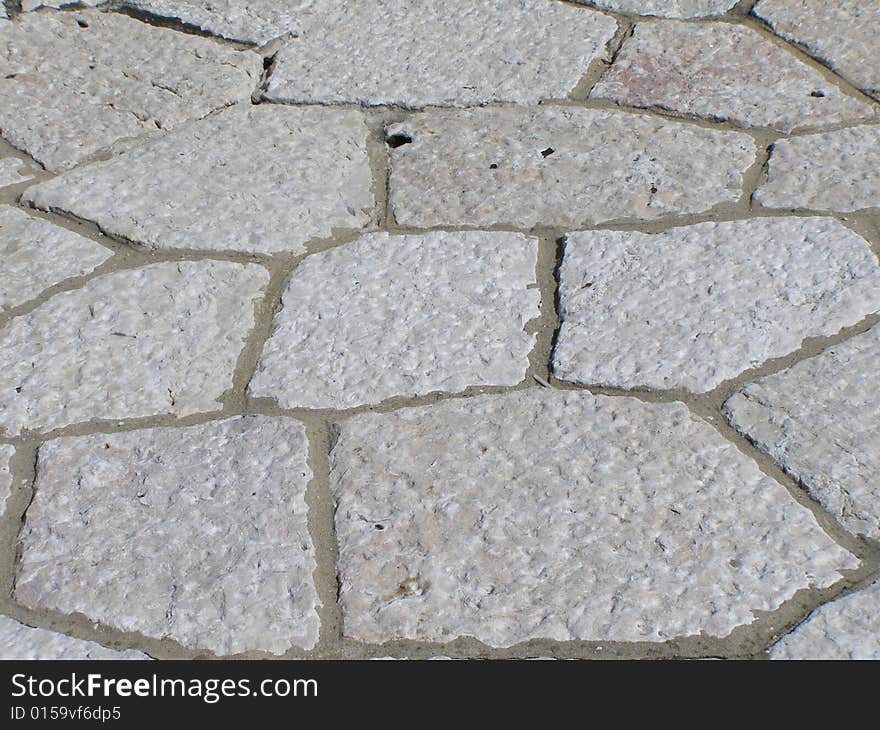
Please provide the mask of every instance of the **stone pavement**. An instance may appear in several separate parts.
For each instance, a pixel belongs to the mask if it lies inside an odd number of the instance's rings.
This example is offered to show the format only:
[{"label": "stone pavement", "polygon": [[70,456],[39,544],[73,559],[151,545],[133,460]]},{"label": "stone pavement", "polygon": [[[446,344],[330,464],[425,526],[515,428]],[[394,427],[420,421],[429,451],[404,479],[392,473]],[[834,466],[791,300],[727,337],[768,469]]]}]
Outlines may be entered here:
[{"label": "stone pavement", "polygon": [[126,3],[4,0],[0,17],[0,656],[5,658],[380,657],[707,657],[880,658],[880,4],[861,0],[286,0],[130,0]]}]

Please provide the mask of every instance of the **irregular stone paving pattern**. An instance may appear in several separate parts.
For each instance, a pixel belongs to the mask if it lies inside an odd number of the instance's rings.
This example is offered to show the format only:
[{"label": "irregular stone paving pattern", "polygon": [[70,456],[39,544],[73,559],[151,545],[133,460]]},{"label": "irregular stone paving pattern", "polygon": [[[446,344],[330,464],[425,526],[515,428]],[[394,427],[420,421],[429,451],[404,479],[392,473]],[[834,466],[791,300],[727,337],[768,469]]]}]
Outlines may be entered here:
[{"label": "irregular stone paving pattern", "polygon": [[273,334],[267,342],[250,388],[251,395],[273,397],[284,407],[346,408],[391,397],[421,395],[440,390],[454,392],[476,385],[515,385],[524,379],[535,337],[524,332],[525,323],[539,316],[540,295],[536,287],[537,240],[520,234],[476,232],[391,236],[386,233],[369,234],[357,241],[307,258],[295,271],[282,298],[283,310],[275,317]]},{"label": "irregular stone paving pattern", "polygon": [[96,223],[105,231],[153,249],[226,250],[268,254],[281,252],[304,253],[307,240],[329,237],[335,229],[361,229],[372,221],[372,179],[366,147],[367,130],[360,112],[319,107],[305,108],[243,105],[232,107],[105,162],[95,163],[26,190],[25,200],[38,208],[63,210]]},{"label": "irregular stone paving pattern", "polygon": [[866,125],[778,141],[773,144],[768,167],[768,179],[760,185],[755,194],[755,201],[764,206],[776,208],[803,208],[812,210],[845,212],[876,208],[880,210],[880,125]]},{"label": "irregular stone paving pattern", "polygon": [[725,404],[725,411],[731,423],[771,456],[850,531],[880,539],[880,391],[877,387],[880,365],[880,325],[869,331],[828,349],[817,356],[800,362],[789,369],[746,386]]},{"label": "irregular stone paving pattern", "polygon": [[870,586],[820,607],[802,624],[773,647],[770,653],[771,659],[801,659],[880,660],[880,581]]},{"label": "irregular stone paving pattern", "polygon": [[337,504],[336,522],[344,635],[374,643],[402,637],[437,642],[470,635],[493,646],[507,646],[533,638],[653,641],[701,633],[719,637],[754,620],[754,611],[775,609],[799,588],[830,585],[858,562],[823,533],[810,513],[710,426],[690,416],[684,404],[649,404],[629,398],[593,396],[588,393],[536,388],[502,395],[482,396],[382,414],[360,415],[338,424],[339,439],[331,454],[331,483]]},{"label": "irregular stone paving pattern", "polygon": [[56,439],[40,447],[34,502],[28,510],[22,538],[22,553],[14,596],[27,607],[82,613],[97,622],[158,638],[172,637],[185,646],[209,650],[219,655],[258,650],[281,654],[291,646],[311,648],[318,638],[317,596],[312,580],[314,552],[307,527],[305,491],[312,474],[306,462],[308,450],[304,427],[296,421],[257,416],[231,419],[199,426]]},{"label": "irregular stone paving pattern", "polygon": [[[15,450],[13,446],[6,444],[0,444],[0,516],[5,514],[6,503],[11,493],[13,478],[11,463]],[[0,657],[3,657],[2,652],[0,652]]]},{"label": "irregular stone paving pattern", "polygon": [[77,639],[49,630],[29,627],[5,616],[0,616],[0,656],[5,660],[150,660],[149,656],[138,651],[132,650],[119,651],[106,648],[94,642]]},{"label": "irregular stone paving pattern", "polygon": [[314,0],[209,0],[125,0],[125,5],[165,18],[173,19],[225,38],[261,45],[279,37],[296,32],[302,19],[309,13]]},{"label": "irregular stone paving pattern", "polygon": [[861,0],[760,0],[753,10],[754,14],[768,22],[776,33],[805,47],[810,54],[816,56],[859,88],[880,99],[880,33],[876,32],[880,24],[880,2]]},{"label": "irregular stone paving pattern", "polygon": [[499,224],[527,228],[539,225],[577,227],[628,218],[651,220],[670,214],[704,212],[719,204],[736,202],[742,194],[742,174],[756,159],[752,138],[738,132],[706,129],[636,114],[592,109],[544,108],[489,108],[452,112],[425,112],[386,129],[390,141],[413,140],[391,149],[390,202],[399,225],[422,227],[449,225],[490,226]]},{"label": "irregular stone paving pattern", "polygon": [[34,218],[14,207],[0,204],[0,310],[21,304],[33,298],[47,288],[67,278],[83,275],[93,270],[113,255],[110,250],[77,234],[43,220]]},{"label": "irregular stone paving pattern", "polygon": [[713,119],[731,121],[741,126],[774,127],[783,131],[838,122],[866,120],[876,116],[875,107],[868,102],[846,95],[812,68],[752,29],[728,24],[667,22],[637,24],[632,37],[626,40],[615,61],[591,93],[591,98],[609,99],[624,105],[665,110]]},{"label": "irregular stone paving pattern", "polygon": [[276,101],[315,103],[352,102],[364,104],[396,104],[411,107],[430,105],[463,105],[499,101],[533,104],[543,99],[566,97],[576,86],[592,61],[608,58],[606,45],[616,33],[618,23],[607,15],[544,0],[484,0],[478,4],[468,0],[409,0],[315,0],[297,28],[299,33],[278,52],[266,95]]},{"label": "irregular stone paving pattern", "polygon": [[232,386],[232,376],[240,352],[253,325],[255,305],[268,281],[268,272],[260,266],[211,261],[192,262],[160,263],[99,276],[77,290],[58,294],[26,315],[14,319],[0,330],[0,428],[15,433],[24,429],[51,429],[87,420],[135,418],[163,414],[183,415],[220,409],[219,397]]},{"label": "irregular stone paving pattern", "polygon": [[16,185],[26,182],[32,177],[29,173],[27,167],[23,161],[16,158],[5,158],[0,160],[0,187]]},{"label": "irregular stone paving pattern", "polygon": [[674,18],[690,18],[719,16],[724,14],[736,4],[739,0],[573,0],[585,5],[594,6],[614,11],[633,14]]},{"label": "irregular stone paving pattern", "polygon": [[249,100],[263,69],[259,55],[226,47],[207,39],[184,35],[171,30],[152,27],[122,15],[88,11],[77,13],[29,13],[0,28],[0,129],[4,138],[51,170],[67,169],[121,139],[168,129],[239,100]]},{"label": "irregular stone paving pattern", "polygon": [[629,388],[686,388],[695,392],[706,392],[743,371],[798,349],[806,337],[829,336],[880,309],[880,267],[867,242],[832,218],[761,218],[719,223],[702,223],[654,234],[607,231],[568,234],[560,274],[560,330],[553,360],[556,377],[587,384]]}]

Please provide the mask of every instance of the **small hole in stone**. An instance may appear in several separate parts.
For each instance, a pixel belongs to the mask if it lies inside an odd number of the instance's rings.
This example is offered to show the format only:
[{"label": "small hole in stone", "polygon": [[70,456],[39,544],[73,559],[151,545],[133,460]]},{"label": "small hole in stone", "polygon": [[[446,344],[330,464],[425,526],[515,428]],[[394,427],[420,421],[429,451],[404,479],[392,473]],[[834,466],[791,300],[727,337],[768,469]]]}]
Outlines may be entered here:
[{"label": "small hole in stone", "polygon": [[655,194],[659,191],[658,190],[656,186],[652,184],[650,188],[650,189],[651,194]]},{"label": "small hole in stone", "polygon": [[81,19],[77,19],[76,21],[79,27],[82,28],[88,28],[89,24],[85,21]]},{"label": "small hole in stone", "polygon": [[394,134],[386,137],[386,142],[390,148],[396,148],[410,143],[413,141],[411,136],[404,134]]},{"label": "small hole in stone", "polygon": [[541,155],[545,158],[553,154],[556,151],[551,147],[549,147],[541,151]]},{"label": "small hole in stone", "polygon": [[494,169],[498,169],[498,165],[494,163],[491,163],[489,167],[494,170]]},{"label": "small hole in stone", "polygon": [[825,92],[822,90],[813,90],[810,94],[811,97],[820,98],[822,98],[826,96]]},{"label": "small hole in stone", "polygon": [[375,524],[374,527],[376,530],[381,531],[385,529],[384,525],[380,524]]}]

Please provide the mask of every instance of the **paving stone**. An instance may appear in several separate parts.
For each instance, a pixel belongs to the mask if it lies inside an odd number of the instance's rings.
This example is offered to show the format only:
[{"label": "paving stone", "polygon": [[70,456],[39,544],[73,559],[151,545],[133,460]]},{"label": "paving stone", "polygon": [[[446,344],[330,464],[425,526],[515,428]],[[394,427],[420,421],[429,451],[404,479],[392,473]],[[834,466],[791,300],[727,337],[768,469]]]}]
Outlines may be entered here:
[{"label": "paving stone", "polygon": [[639,114],[567,107],[542,107],[530,109],[495,108],[421,113],[386,130],[391,144],[390,202],[399,225],[425,227],[445,225],[489,226],[503,224],[526,228],[538,225],[573,227],[630,218],[655,219],[665,215],[702,212],[722,203],[735,203],[742,195],[742,174],[755,160],[754,144],[750,136],[738,132],[707,129]]},{"label": "paving stone", "polygon": [[97,643],[78,639],[49,630],[29,627],[5,616],[0,616],[0,660],[150,660],[149,656],[141,652],[133,650],[120,651],[109,649]]},{"label": "paving stone", "polygon": [[880,660],[880,581],[873,585],[827,604],[814,611],[807,620],[775,645],[770,652],[771,659],[826,660]]},{"label": "paving stone", "polygon": [[861,0],[760,0],[752,12],[770,24],[776,33],[805,47],[809,53],[825,63],[856,86],[880,100],[880,34],[876,31],[880,24],[880,3]]},{"label": "paving stone", "polygon": [[4,138],[52,171],[69,168],[119,140],[168,129],[239,100],[249,99],[262,74],[262,59],[255,53],[228,48],[211,40],[151,26],[119,14],[86,11],[61,13],[28,13],[0,29],[0,127]]},{"label": "paving stone", "polygon": [[110,250],[77,234],[43,220],[33,218],[22,211],[10,206],[0,205],[0,310],[19,305],[33,298],[49,287],[71,277],[81,276],[90,272],[113,255]]},{"label": "paving stone", "polygon": [[11,464],[15,451],[13,446],[6,444],[0,444],[0,518],[5,514],[5,505],[11,493],[12,482],[13,478]]},{"label": "paving stone", "polygon": [[108,3],[108,0],[21,0],[21,11],[28,12],[42,8],[62,8],[66,6],[70,6],[79,5],[89,7],[94,7]]},{"label": "paving stone", "polygon": [[880,431],[876,428],[880,418],[880,394],[876,386],[880,353],[880,325],[865,333],[827,349],[818,356],[802,361],[787,370],[746,386],[725,404],[725,412],[731,423],[777,462],[850,531],[880,539]]},{"label": "paving stone", "polygon": [[713,24],[670,21],[666,23],[645,23],[636,25],[633,36],[625,42],[614,63],[591,93],[591,97],[607,99],[629,106],[653,108],[731,122],[744,126],[773,127],[787,132],[799,128],[871,119],[875,116],[874,105],[843,93],[811,67],[750,28],[724,23]]},{"label": "paving stone", "polygon": [[[738,0],[583,0],[582,4],[593,6],[619,12],[641,15],[674,18],[691,18],[721,16],[734,6]],[[582,0],[574,0],[575,3]]]},{"label": "paving stone", "polygon": [[373,201],[371,172],[366,147],[367,129],[360,112],[321,107],[293,108],[271,105],[233,107],[106,161],[92,164],[26,190],[25,199],[39,208],[64,210],[97,223],[104,231],[155,249],[229,250],[268,254],[280,252],[304,253],[307,240],[332,236],[334,229],[359,229],[371,223]]},{"label": "paving stone", "polygon": [[467,105],[498,101],[533,103],[550,98],[565,98],[575,88],[592,61],[609,58],[606,45],[617,32],[617,22],[608,15],[545,0],[486,0],[477,4],[469,0],[409,0],[316,0],[298,25],[298,34],[278,52],[266,92],[269,99],[291,102],[394,104],[412,107],[431,105]]},{"label": "paving stone", "polygon": [[344,635],[371,642],[402,638],[441,642],[469,634],[493,646],[508,646],[531,638],[654,641],[701,633],[719,637],[754,620],[754,611],[773,610],[803,587],[830,585],[858,561],[823,534],[812,514],[709,425],[691,416],[683,404],[647,404],[631,398],[595,397],[588,393],[537,388],[505,394],[461,399],[391,413],[358,415],[337,425],[340,437],[331,454],[331,482],[337,504],[336,519]]},{"label": "paving stone", "polygon": [[234,40],[261,45],[288,33],[296,32],[304,15],[309,12],[316,0],[286,0],[282,2],[275,0],[125,0],[124,5],[162,17],[177,20],[215,35]]},{"label": "paving stone", "polygon": [[880,208],[880,126],[868,125],[819,134],[807,135],[775,142],[772,148],[768,169],[768,179],[759,186],[754,197],[761,205],[778,208],[803,208],[825,211],[849,212],[869,208]]},{"label": "paving stone", "polygon": [[35,498],[27,513],[15,597],[27,607],[81,613],[103,624],[157,638],[171,637],[186,646],[222,655],[258,650],[281,654],[292,646],[312,648],[318,640],[317,594],[312,579],[316,559],[307,526],[305,491],[312,474],[307,462],[308,445],[303,424],[293,420],[254,416],[183,428],[169,428],[58,439],[40,446]]},{"label": "paving stone", "polygon": [[346,408],[399,396],[423,395],[435,391],[457,392],[476,385],[515,385],[524,379],[536,336],[524,333],[524,324],[539,316],[540,294],[536,287],[537,240],[515,233],[466,232],[462,233],[436,232],[423,235],[389,236],[386,232],[367,235],[350,244],[310,256],[295,271],[283,296],[283,308],[274,321],[274,331],[265,347],[249,390],[252,395],[275,398],[283,407]]},{"label": "paving stone", "polygon": [[553,360],[556,377],[580,383],[628,388],[684,388],[705,393],[745,370],[797,350],[806,337],[829,336],[880,309],[880,267],[867,242],[832,218],[759,218],[721,223],[707,222],[654,234],[612,231],[593,231],[568,234],[560,276],[560,330]]},{"label": "paving stone", "polygon": [[8,186],[17,185],[28,181],[32,177],[23,161],[17,158],[5,158],[0,160],[0,188]]},{"label": "paving stone", "polygon": [[213,261],[183,262],[160,263],[96,277],[77,290],[58,294],[27,314],[13,319],[0,332],[0,430],[51,429],[87,420],[135,418],[163,414],[185,415],[219,409],[219,397],[229,388],[240,351],[254,323],[254,310],[268,281],[268,273],[262,266]]}]

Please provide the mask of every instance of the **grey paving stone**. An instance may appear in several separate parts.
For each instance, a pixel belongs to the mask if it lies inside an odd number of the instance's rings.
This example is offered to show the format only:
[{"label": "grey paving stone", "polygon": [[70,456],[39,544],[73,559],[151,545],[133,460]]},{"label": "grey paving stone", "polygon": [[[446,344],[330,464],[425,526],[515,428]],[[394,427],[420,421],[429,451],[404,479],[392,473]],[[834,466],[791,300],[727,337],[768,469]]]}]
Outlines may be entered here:
[{"label": "grey paving stone", "polygon": [[334,229],[360,229],[372,222],[372,179],[366,147],[367,128],[360,112],[321,107],[293,108],[274,105],[234,106],[111,159],[89,165],[28,189],[24,199],[42,209],[60,209],[99,224],[103,230],[153,249],[229,250],[268,254],[282,252],[304,253],[307,240],[332,236]]},{"label": "grey paving stone", "polygon": [[125,0],[124,4],[129,7],[142,10],[158,16],[174,19],[221,37],[261,45],[288,33],[296,32],[303,17],[309,13],[314,0],[224,0]]},{"label": "grey paving stone", "polygon": [[821,211],[849,212],[863,209],[880,208],[880,125],[866,125],[830,132],[780,140],[773,144],[768,169],[768,179],[759,186],[754,197],[763,206],[778,208],[803,208]]},{"label": "grey paving stone", "polygon": [[254,323],[254,310],[268,281],[268,272],[261,266],[212,261],[182,262],[156,264],[98,276],[77,290],[58,294],[25,315],[12,319],[0,332],[0,429],[15,433],[25,429],[51,429],[87,420],[135,418],[163,414],[185,415],[219,409],[219,397],[229,388],[240,351]]},{"label": "grey paving stone", "polygon": [[0,659],[5,660],[150,660],[149,656],[141,652],[133,650],[118,651],[107,648],[97,643],[78,639],[49,630],[29,627],[5,616],[0,616]]},{"label": "grey paving stone", "polygon": [[466,105],[498,101],[536,103],[542,99],[565,98],[574,89],[592,61],[609,58],[606,46],[617,31],[617,22],[608,15],[544,0],[484,0],[478,3],[467,0],[409,0],[316,0],[302,17],[297,34],[278,52],[266,91],[269,99],[291,102],[393,104],[414,107],[430,105]]},{"label": "grey paving stone", "polygon": [[25,163],[21,160],[15,157],[0,159],[0,188],[8,186],[17,185],[26,182],[32,178]]},{"label": "grey paving stone", "polygon": [[726,23],[711,24],[669,21],[637,24],[632,37],[626,40],[614,63],[590,94],[592,98],[610,99],[624,105],[665,110],[755,127],[771,127],[788,132],[794,129],[870,119],[876,116],[875,105],[845,94],[808,65],[750,28]]},{"label": "grey paving stone", "polygon": [[283,297],[283,309],[277,316],[250,388],[251,395],[275,398],[283,407],[344,408],[380,401],[393,396],[414,396],[436,391],[457,392],[477,385],[515,385],[524,379],[535,337],[524,332],[524,324],[539,316],[540,294],[536,287],[537,240],[513,233],[465,232],[439,232],[422,235],[390,236],[386,233],[369,234],[347,245],[310,256],[295,270]]},{"label": "grey paving stone", "polygon": [[331,483],[335,498],[344,635],[374,642],[398,638],[444,642],[466,634],[498,647],[534,638],[655,641],[701,633],[719,637],[754,620],[754,611],[775,609],[801,588],[834,584],[841,569],[854,567],[858,561],[824,535],[811,514],[712,427],[690,416],[683,404],[648,404],[629,398],[594,397],[590,393],[536,388],[507,394],[461,399],[385,414],[358,415],[337,425],[340,435],[331,455]]},{"label": "grey paving stone", "polygon": [[632,113],[565,107],[491,108],[421,113],[386,130],[393,147],[391,153],[390,202],[399,225],[425,227],[448,225],[487,226],[503,224],[526,228],[538,225],[576,227],[623,219],[655,219],[665,215],[705,211],[718,204],[736,202],[742,195],[742,173],[755,161],[753,138],[738,132],[707,129]]},{"label": "grey paving stone", "polygon": [[305,491],[312,474],[307,462],[308,445],[303,424],[293,420],[253,416],[185,428],[169,428],[58,439],[40,446],[36,492],[23,529],[22,553],[14,597],[27,607],[79,613],[116,628],[158,638],[172,637],[183,645],[224,655],[256,650],[281,654],[292,646],[312,648],[318,639],[317,595],[312,579],[316,559],[307,526]]},{"label": "grey paving stone", "polygon": [[641,15],[674,18],[691,18],[721,16],[734,6],[738,0],[573,0],[583,4],[620,12]]},{"label": "grey paving stone", "polygon": [[776,33],[805,47],[810,54],[821,60],[856,86],[880,99],[880,33],[876,32],[880,24],[880,4],[874,1],[854,0],[760,0],[752,12],[770,24]]},{"label": "grey paving stone", "polygon": [[5,514],[6,502],[11,493],[12,482],[13,478],[11,464],[15,451],[13,446],[6,444],[0,444],[0,518]]},{"label": "grey paving stone", "polygon": [[725,413],[732,424],[775,460],[850,531],[880,539],[880,429],[880,393],[876,385],[880,355],[880,325],[843,343],[830,347],[818,356],[802,361],[789,369],[747,386],[725,403]]},{"label": "grey paving stone", "polygon": [[771,659],[826,660],[880,660],[880,581],[872,585],[827,604],[814,611],[806,621],[777,643],[770,652]]},{"label": "grey paving stone", "polygon": [[45,289],[65,279],[89,273],[113,255],[110,250],[77,234],[43,220],[33,218],[22,211],[10,206],[0,205],[0,310],[19,305],[35,297]]},{"label": "grey paving stone", "polygon": [[831,335],[880,309],[880,267],[867,242],[832,218],[758,218],[731,222],[697,224],[650,235],[636,232],[594,231],[568,234],[560,276],[560,330],[553,360],[556,377],[585,384],[630,388],[683,388],[703,393],[748,369],[798,349],[805,338]]},{"label": "grey paving stone", "polygon": [[72,13],[24,13],[16,22],[0,26],[0,127],[4,138],[51,170],[67,169],[119,140],[171,128],[187,120],[200,117],[236,101],[249,99],[262,74],[262,59],[255,53],[233,49],[210,40],[148,25],[122,15],[85,11]]}]

